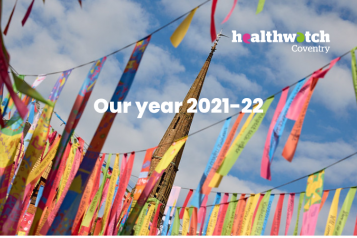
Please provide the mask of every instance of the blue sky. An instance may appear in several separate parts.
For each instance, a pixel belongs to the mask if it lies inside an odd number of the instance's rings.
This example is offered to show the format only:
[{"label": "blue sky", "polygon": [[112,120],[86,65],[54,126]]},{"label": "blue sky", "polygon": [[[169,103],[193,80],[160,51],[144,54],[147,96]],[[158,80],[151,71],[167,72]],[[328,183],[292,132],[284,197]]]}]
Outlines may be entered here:
[{"label": "blue sky", "polygon": [[[311,73],[335,58],[356,46],[357,28],[357,7],[348,0],[341,1],[267,1],[262,13],[255,15],[257,1],[240,0],[229,21],[224,24],[220,24],[230,10],[233,0],[219,0],[216,13],[216,28],[231,38],[221,38],[212,60],[200,98],[229,98],[231,103],[240,103],[243,98],[265,98]],[[62,1],[52,0],[43,5],[41,1],[36,1],[31,16],[23,29],[20,23],[28,4],[19,2],[5,42],[11,56],[11,63],[20,74],[39,74],[68,69],[77,65],[93,60],[140,39],[178,16],[200,4],[200,0],[162,1],[130,1],[88,0],[83,2],[82,10],[75,1]],[[299,144],[293,162],[288,162],[280,156],[285,142],[294,123],[289,120],[275,156],[272,168],[272,182],[260,178],[260,163],[268,128],[280,95],[276,97],[259,129],[248,144],[230,173],[223,181],[218,191],[233,192],[259,192],[316,171],[356,151],[357,131],[355,125],[357,110],[350,69],[350,55],[347,55],[319,82],[313,96],[305,119]],[[211,45],[209,30],[211,2],[198,9],[186,37],[178,48],[174,48],[169,41],[170,36],[177,26],[178,22],[153,35],[127,99],[134,105],[134,101],[182,101],[208,55]],[[133,105],[128,114],[121,114],[117,116],[103,151],[113,153],[145,149],[157,145],[174,115],[170,114],[152,114],[146,111],[142,119],[137,119],[137,110]],[[76,132],[89,144],[101,117],[93,108],[94,101],[99,98],[109,100],[133,48],[129,47],[107,60]],[[232,30],[242,33],[257,33],[261,30],[271,31],[276,30],[280,33],[292,33],[309,31],[313,33],[323,30],[330,35],[331,43],[320,43],[331,47],[329,53],[295,53],[291,51],[292,43],[260,43],[256,44],[232,43]],[[223,122],[188,139],[175,184],[184,187],[195,188],[203,171]],[[354,157],[326,170],[324,188],[355,186],[357,158]],[[54,110],[63,118],[67,119],[75,98],[91,65],[74,70]],[[232,109],[229,114],[196,113],[191,129],[191,133],[237,112]],[[333,196],[332,191],[320,215],[316,234],[323,234],[326,219]],[[43,96],[47,96],[59,75],[49,76],[38,88]],[[357,202],[355,201],[343,234],[352,234],[357,210]],[[304,191],[307,179],[302,180],[276,191],[291,192]],[[3,25],[5,25],[14,1],[4,1]],[[132,174],[138,175],[144,155],[137,153]],[[55,129],[62,133],[61,123],[55,116],[51,123]],[[347,190],[342,191],[340,201],[341,207]],[[292,223],[295,224],[297,204],[296,200]],[[188,191],[182,191],[180,198],[181,204]],[[272,212],[270,218],[266,234],[270,232]],[[30,83],[36,78],[27,76],[25,80]],[[280,233],[284,233],[285,223],[281,225]],[[285,222],[286,206],[281,219]],[[129,185],[134,185],[136,181],[133,177]],[[293,233],[291,226],[288,235]],[[276,197],[272,210],[277,202]],[[301,43],[308,46],[313,44]]]}]

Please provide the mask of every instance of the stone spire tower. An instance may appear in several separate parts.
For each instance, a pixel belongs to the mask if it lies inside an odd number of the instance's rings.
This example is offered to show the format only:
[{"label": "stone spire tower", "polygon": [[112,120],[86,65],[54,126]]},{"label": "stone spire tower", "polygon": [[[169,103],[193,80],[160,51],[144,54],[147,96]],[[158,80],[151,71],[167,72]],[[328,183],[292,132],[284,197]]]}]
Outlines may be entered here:
[{"label": "stone spire tower", "polygon": [[[189,134],[192,121],[193,121],[194,113],[187,113],[187,110],[193,103],[188,104],[187,100],[194,97],[198,102],[203,84],[209,67],[214,51],[216,50],[217,40],[216,40],[212,48],[210,53],[198,75],[187,94],[179,111],[174,117],[153,155],[149,175],[153,172],[155,168],[167,150],[174,141],[183,137]],[[160,221],[171,191],[179,166],[184,147],[184,145],[163,174],[161,178],[155,186],[150,196],[155,198],[162,202],[163,204],[159,218]]]}]

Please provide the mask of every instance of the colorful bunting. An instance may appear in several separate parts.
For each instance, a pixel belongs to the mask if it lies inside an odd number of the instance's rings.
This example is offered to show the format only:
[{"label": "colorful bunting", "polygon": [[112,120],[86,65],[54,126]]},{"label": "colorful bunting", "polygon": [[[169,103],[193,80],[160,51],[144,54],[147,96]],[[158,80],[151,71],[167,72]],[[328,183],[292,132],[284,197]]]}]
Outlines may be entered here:
[{"label": "colorful bunting", "polygon": [[153,222],[151,226],[150,234],[148,235],[152,236],[156,236],[157,234],[157,224],[160,213],[160,209],[163,204],[161,203],[159,203],[157,208],[156,211],[155,216],[154,214]]},{"label": "colorful bunting", "polygon": [[193,17],[198,7],[194,8],[189,14],[176,29],[172,35],[171,34],[170,40],[172,44],[176,49],[185,36],[190,25]]},{"label": "colorful bunting", "polygon": [[[212,206],[205,223],[204,226],[202,235],[205,236],[209,234],[207,232],[209,224],[210,223],[212,214],[215,207],[216,206],[215,205],[219,204],[219,203],[221,199],[221,193],[217,193],[215,197],[214,203],[213,204],[214,206]],[[201,225],[203,225],[202,223]]]},{"label": "colorful bunting", "polygon": [[268,191],[264,196],[257,210],[256,218],[255,219],[252,227],[251,234],[252,235],[256,236],[260,236],[262,232],[264,221],[265,216],[267,211],[270,197],[271,191]]},{"label": "colorful bunting", "polygon": [[[193,193],[193,189],[190,189],[188,193],[182,206],[183,207],[187,207],[187,205]],[[180,213],[180,219],[183,219],[184,214],[185,210],[183,208]]]},{"label": "colorful bunting", "polygon": [[[263,112],[256,115],[251,123],[247,127],[245,131],[242,127],[242,135],[237,137],[233,143],[230,149],[227,153],[226,157],[221,166],[217,171],[217,177],[219,177],[216,181],[212,180],[210,187],[218,187],[223,176],[227,176],[229,172],[238,158],[245,146],[254,134],[258,129],[268,110],[270,105],[274,99],[274,96],[270,96],[264,103],[261,109]],[[253,108],[253,113],[250,114],[252,115],[255,113]]]},{"label": "colorful bunting", "polygon": [[[58,213],[52,227],[47,235],[52,235],[59,234],[63,235],[65,234],[69,235],[72,228],[74,218],[81,199],[84,188],[95,165],[95,160],[98,156],[102,148],[117,114],[116,114],[109,111],[105,112],[93,138],[84,157],[76,176]],[[134,78],[143,55],[152,37],[150,36],[137,43],[127,65],[114,93],[112,97],[111,102],[123,101],[127,95]],[[72,212],[64,214],[65,210],[69,210]]]},{"label": "colorful bunting", "polygon": [[350,52],[351,52],[351,67],[352,75],[353,85],[355,93],[356,99],[357,101],[357,68],[355,52],[357,49],[357,47],[353,48]]},{"label": "colorful bunting", "polygon": [[264,148],[261,165],[261,175],[264,179],[271,180],[271,173],[270,168],[273,158],[269,156],[270,154],[270,146],[273,130],[275,125],[276,125],[278,118],[282,111],[285,105],[287,96],[289,89],[289,87],[287,87],[282,90],[282,93],[277,106],[270,125],[267,136]]},{"label": "colorful bunting", "polygon": [[329,194],[329,190],[327,190],[323,192],[323,194],[319,210],[320,212]]},{"label": "colorful bunting", "polygon": [[282,209],[284,198],[284,194],[280,194],[277,206],[275,212],[272,226],[271,231],[271,236],[275,235],[276,237],[279,233],[279,230],[281,221]]},{"label": "colorful bunting", "polygon": [[142,208],[155,185],[158,180],[162,175],[164,171],[172,161],[185,143],[188,137],[186,136],[172,144],[161,159],[159,163],[156,167],[154,171],[151,175],[147,184],[131,213],[125,225],[121,234],[125,235],[130,233],[135,222]]},{"label": "colorful bunting", "polygon": [[334,230],[333,235],[337,236],[341,236],[349,215],[350,210],[356,193],[356,187],[351,187],[349,190],[348,194],[347,194],[343,204],[337,220],[336,223],[335,229]]},{"label": "colorful bunting", "polygon": [[342,189],[340,188],[336,190],[332,203],[330,209],[326,225],[324,234],[325,236],[329,236],[333,235],[334,230],[336,222],[337,216],[338,205],[339,201],[340,193]]},{"label": "colorful bunting", "polygon": [[297,217],[295,226],[293,235],[296,236],[298,233],[298,227],[300,215],[301,208],[304,200],[305,194],[305,192],[301,193],[300,192],[299,201],[297,213]]},{"label": "colorful bunting", "polygon": [[183,217],[182,221],[183,219],[182,232],[182,236],[187,236],[189,229],[190,217],[189,212],[189,208],[187,207],[183,207],[183,209],[181,211],[180,216],[183,210],[184,212]]},{"label": "colorful bunting", "polygon": [[[231,120],[231,118],[227,118],[229,119],[226,119],[224,124],[217,139],[214,147],[207,164],[203,174],[202,175],[199,183],[195,191],[191,200],[191,205],[197,207],[195,208],[199,208],[205,196],[201,193],[201,189],[205,181],[208,174],[212,168],[215,163],[217,156],[220,155],[222,146],[223,146],[227,137],[228,128]],[[233,132],[233,127],[232,130]]]},{"label": "colorful bunting", "polygon": [[243,220],[244,214],[245,209],[247,201],[247,198],[245,198],[245,194],[242,194],[238,202],[235,213],[234,218],[233,226],[231,234],[234,236],[237,236],[241,234]]},{"label": "colorful bunting", "polygon": [[228,200],[229,194],[227,193],[225,193],[221,202],[220,208],[219,211],[215,228],[213,234],[215,236],[220,236],[222,232],[223,228],[223,226],[227,211],[228,207]]},{"label": "colorful bunting", "polygon": [[315,173],[309,176],[307,182],[305,201],[304,205],[304,209],[302,229],[301,235],[314,235],[315,230],[318,216],[318,211],[320,206],[323,189],[324,177],[324,170]]},{"label": "colorful bunting", "polygon": [[219,153],[216,160],[213,165],[206,178],[201,188],[202,195],[203,194],[207,195],[211,192],[212,188],[209,185],[216,172],[221,165],[222,164],[227,152],[228,151],[233,140],[234,136],[241,121],[244,115],[243,113],[239,113],[239,114],[230,131],[228,135],[226,141],[225,139],[224,144]]},{"label": "colorful bunting", "polygon": [[290,193],[292,194],[289,194],[288,204],[287,211],[286,223],[285,230],[285,236],[287,235],[290,225],[291,220],[292,218],[294,207],[294,205],[295,193]]},{"label": "colorful bunting", "polygon": [[189,231],[189,235],[192,236],[196,236],[197,232],[197,208],[195,207],[193,207],[189,209],[192,209],[191,219]]},{"label": "colorful bunting", "polygon": [[330,69],[334,66],[336,62],[340,60],[340,56],[330,62],[329,68],[322,71],[318,71],[314,72],[310,80],[312,80],[310,87],[310,89],[299,114],[299,116],[291,132],[283,150],[282,156],[287,160],[291,162],[294,156],[299,139],[300,136],[303,123],[309,103],[314,90],[319,78],[323,78]]},{"label": "colorful bunting", "polygon": [[269,201],[268,207],[266,213],[264,220],[264,222],[261,235],[264,235],[267,224],[268,219],[269,217],[272,204],[273,201],[275,196],[274,194],[271,194]]},{"label": "colorful bunting", "polygon": [[234,220],[234,218],[236,207],[238,203],[237,199],[237,195],[238,194],[234,193],[231,198],[226,215],[224,222],[222,231],[220,235],[226,236],[230,236],[231,234],[232,229]]},{"label": "colorful bunting", "polygon": [[147,213],[143,222],[143,224],[140,231],[139,235],[142,236],[146,236],[148,235],[149,227],[149,223],[154,213],[155,209],[155,205],[151,204],[151,205]]},{"label": "colorful bunting", "polygon": [[146,152],[142,166],[141,172],[140,172],[139,176],[135,189],[134,195],[134,199],[135,201],[138,200],[142,192],[142,191],[147,183],[148,179],[148,174],[150,167],[152,156],[152,155],[154,151],[157,147],[155,147],[148,149]]},{"label": "colorful bunting", "polygon": [[179,214],[180,208],[177,208],[175,214],[174,221],[172,227],[172,231],[170,235],[174,236],[178,236],[179,234],[180,225],[180,221]]}]

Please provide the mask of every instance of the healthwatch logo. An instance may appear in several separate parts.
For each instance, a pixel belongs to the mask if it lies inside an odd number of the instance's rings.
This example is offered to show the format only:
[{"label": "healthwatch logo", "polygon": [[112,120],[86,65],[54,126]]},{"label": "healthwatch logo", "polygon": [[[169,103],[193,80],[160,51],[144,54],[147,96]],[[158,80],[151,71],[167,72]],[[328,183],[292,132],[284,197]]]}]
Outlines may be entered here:
[{"label": "healthwatch logo", "polygon": [[238,33],[234,30],[232,30],[232,42],[236,43],[239,42],[239,43],[243,42],[247,44],[256,43],[296,43],[294,42],[301,43],[315,43],[315,44],[311,46],[301,45],[296,44],[292,46],[292,52],[323,52],[328,53],[330,46],[326,46],[316,45],[316,43],[328,43],[330,42],[330,35],[322,30],[318,33],[311,33],[307,30],[304,34],[300,32],[294,33],[278,33],[276,30],[270,31],[261,30],[260,33],[254,33],[250,34],[246,33],[242,35],[242,34]]}]

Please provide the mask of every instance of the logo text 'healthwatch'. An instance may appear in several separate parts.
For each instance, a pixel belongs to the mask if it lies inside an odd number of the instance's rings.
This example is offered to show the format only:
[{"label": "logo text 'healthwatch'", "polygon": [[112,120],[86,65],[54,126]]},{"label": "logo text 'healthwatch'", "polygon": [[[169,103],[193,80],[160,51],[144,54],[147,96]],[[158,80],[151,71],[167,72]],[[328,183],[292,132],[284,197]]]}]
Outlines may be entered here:
[{"label": "logo text 'healthwatch'", "polygon": [[[270,31],[261,30],[260,33],[254,33],[250,34],[246,33],[242,35],[242,34],[238,33],[234,30],[232,30],[232,42],[243,42],[247,44],[254,43],[284,43],[282,42],[288,43],[292,43],[296,42],[301,43],[330,43],[330,35],[322,30],[318,33],[311,33],[307,30],[304,34],[300,32],[294,33],[278,33],[276,30]],[[327,46],[304,46],[292,45],[292,52],[323,52],[327,53],[331,47]]]}]

